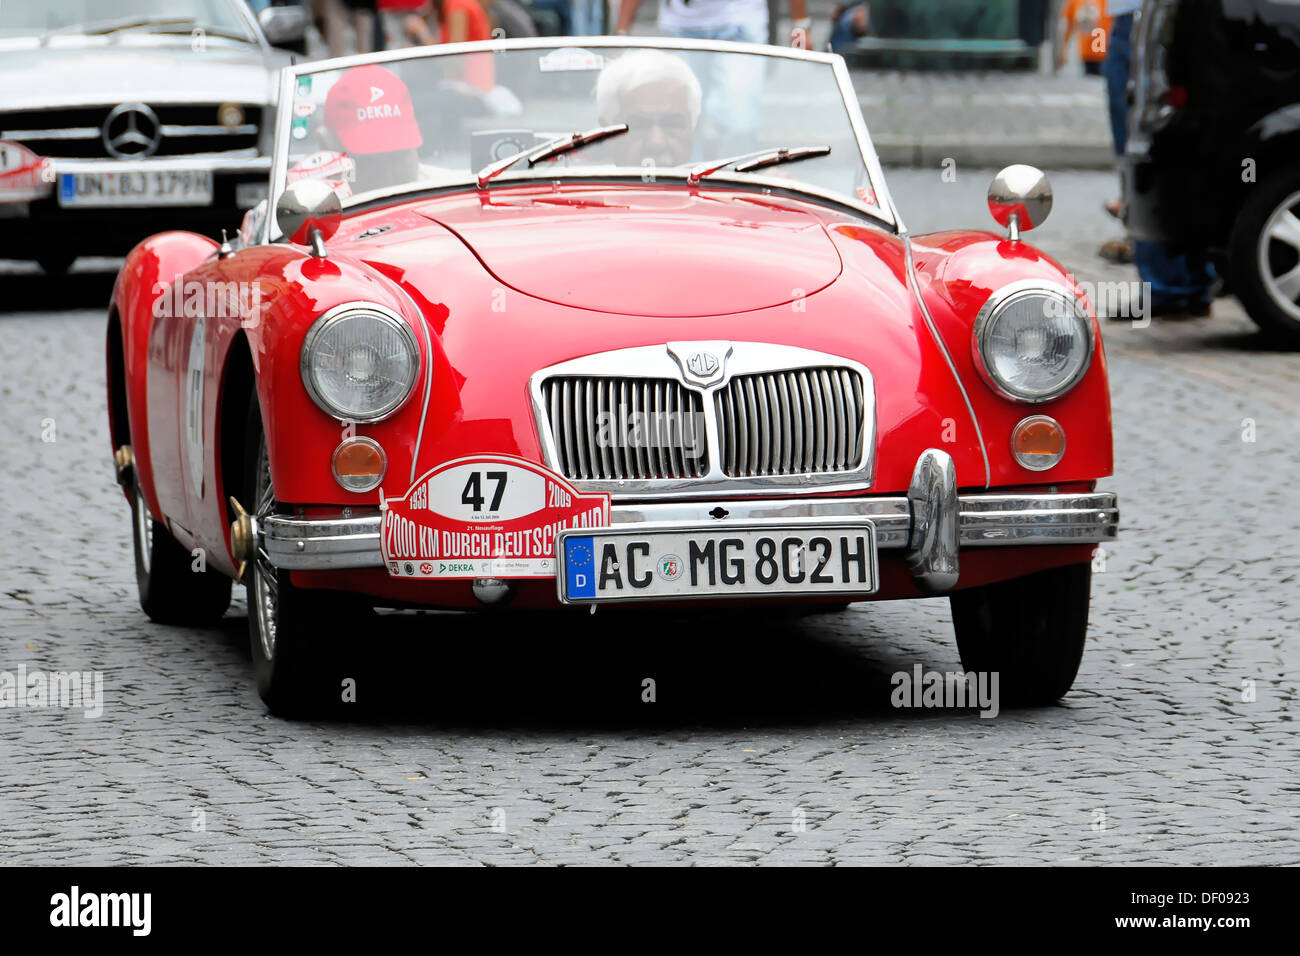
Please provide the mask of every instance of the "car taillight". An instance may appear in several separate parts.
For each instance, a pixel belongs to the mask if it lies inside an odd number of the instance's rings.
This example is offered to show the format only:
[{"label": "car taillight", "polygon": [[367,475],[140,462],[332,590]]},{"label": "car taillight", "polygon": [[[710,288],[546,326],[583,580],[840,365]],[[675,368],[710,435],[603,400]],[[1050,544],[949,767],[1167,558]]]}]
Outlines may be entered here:
[{"label": "car taillight", "polygon": [[1187,91],[1185,87],[1171,85],[1169,81],[1168,59],[1173,36],[1175,4],[1163,0],[1144,8],[1136,33],[1135,42],[1139,68],[1135,76],[1137,94],[1135,104],[1140,127],[1149,131],[1159,128],[1169,121],[1175,112],[1187,103]]}]

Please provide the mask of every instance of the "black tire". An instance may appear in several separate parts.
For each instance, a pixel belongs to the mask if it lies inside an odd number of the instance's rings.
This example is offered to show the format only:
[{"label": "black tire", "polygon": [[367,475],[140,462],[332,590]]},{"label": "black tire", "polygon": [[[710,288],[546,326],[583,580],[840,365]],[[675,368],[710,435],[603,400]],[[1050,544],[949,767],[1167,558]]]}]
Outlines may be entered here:
[{"label": "black tire", "polygon": [[1046,570],[1019,578],[955,592],[949,599],[962,665],[967,672],[996,672],[999,676],[999,699],[1006,706],[1034,706],[1052,703],[1070,691],[1080,664],[1086,637],[1090,596],[1091,564],[1085,563]]},{"label": "black tire", "polygon": [[1243,304],[1250,318],[1274,340],[1289,347],[1300,347],[1300,294],[1286,302],[1286,294],[1274,280],[1300,265],[1300,246],[1275,238],[1265,237],[1276,217],[1282,217],[1286,211],[1300,218],[1300,170],[1286,170],[1251,188],[1234,224],[1229,247],[1231,288]]},{"label": "black tire", "polygon": [[180,545],[162,524],[153,519],[136,479],[130,496],[136,577],[141,607],[150,619],[161,624],[199,626],[213,624],[222,617],[230,603],[232,582],[229,578],[211,569],[194,571],[195,557]]},{"label": "black tire", "polygon": [[[252,561],[246,573],[250,650],[258,694],[273,714],[293,720],[324,714],[342,700],[342,670],[337,667],[340,634],[355,633],[354,624],[366,609],[349,595],[317,589],[295,588],[288,572],[277,569],[261,558]],[[250,399],[246,435],[246,484],[250,510],[260,518],[287,510],[274,499],[260,410],[255,391]]]}]

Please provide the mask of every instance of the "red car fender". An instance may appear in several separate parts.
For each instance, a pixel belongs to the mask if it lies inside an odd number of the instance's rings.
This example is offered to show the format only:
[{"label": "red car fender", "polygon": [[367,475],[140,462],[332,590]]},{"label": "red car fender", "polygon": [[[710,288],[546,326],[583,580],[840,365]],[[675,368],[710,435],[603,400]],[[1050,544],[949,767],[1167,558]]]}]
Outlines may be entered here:
[{"label": "red car fender", "polygon": [[[317,260],[294,249],[292,254],[267,259],[259,278],[275,289],[269,302],[263,299],[263,320],[246,331],[255,371],[258,396],[267,441],[273,487],[279,500],[298,503],[327,502],[356,505],[378,505],[378,493],[351,493],[338,486],[331,473],[332,454],[343,439],[353,435],[374,438],[385,451],[389,476],[409,473],[417,436],[429,363],[434,363],[434,381],[447,385],[450,380],[436,338],[408,293],[389,277],[343,255]],[[412,327],[420,353],[420,371],[410,397],[392,416],[378,423],[343,423],[314,403],[302,382],[300,366],[302,344],[309,329],[321,315],[338,306],[354,302],[379,304],[397,313]]]},{"label": "red car fender", "polygon": [[[116,279],[111,299],[114,321],[109,320],[108,335],[121,335],[121,381],[114,381],[111,371],[108,383],[109,410],[126,413],[127,421],[112,421],[111,437],[114,444],[126,444],[125,438],[129,433],[135,469],[146,502],[154,515],[161,515],[152,465],[148,426],[147,376],[148,348],[155,303],[179,275],[210,257],[217,244],[209,238],[190,232],[172,231],[155,235],[136,246],[128,255]],[[124,409],[114,400],[116,388],[124,398]],[[111,370],[114,342],[108,342]]]},{"label": "red car fender", "polygon": [[[1113,474],[1112,421],[1106,361],[1102,339],[1091,305],[1084,301],[1091,319],[1095,347],[1090,367],[1078,385],[1059,399],[1035,405],[1013,401],[992,390],[977,370],[972,350],[973,325],[980,309],[997,289],[1020,280],[1039,279],[1078,292],[1076,281],[1057,262],[1026,242],[1011,242],[988,232],[960,232],[923,235],[912,240],[919,286],[936,327],[967,389],[989,457],[991,487],[1052,483],[1094,479]],[[1019,465],[1011,454],[1010,439],[1013,428],[1021,419],[1034,414],[1049,415],[1060,423],[1066,435],[1066,450],[1061,463],[1046,472],[1034,472]]]}]

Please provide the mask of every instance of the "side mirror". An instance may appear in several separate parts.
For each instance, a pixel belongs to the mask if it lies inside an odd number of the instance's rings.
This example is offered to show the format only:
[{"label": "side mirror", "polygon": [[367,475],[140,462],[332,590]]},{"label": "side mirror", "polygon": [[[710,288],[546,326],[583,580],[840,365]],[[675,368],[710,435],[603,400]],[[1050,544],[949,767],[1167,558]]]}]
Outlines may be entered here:
[{"label": "side mirror", "polygon": [[297,5],[268,6],[257,13],[257,20],[268,42],[273,46],[287,46],[299,43],[305,38],[308,19],[304,7]]},{"label": "side mirror", "polygon": [[993,179],[988,190],[988,205],[993,218],[1002,226],[1008,229],[1008,238],[1012,241],[1018,241],[1020,232],[1032,229],[1042,224],[1050,213],[1053,203],[1053,194],[1046,175],[1036,167],[1025,165],[1012,165],[1001,170]]},{"label": "side mirror", "polygon": [[310,245],[313,256],[325,257],[324,242],[335,234],[341,222],[341,202],[333,188],[323,180],[305,179],[287,185],[277,201],[276,221],[281,231],[291,242]]}]

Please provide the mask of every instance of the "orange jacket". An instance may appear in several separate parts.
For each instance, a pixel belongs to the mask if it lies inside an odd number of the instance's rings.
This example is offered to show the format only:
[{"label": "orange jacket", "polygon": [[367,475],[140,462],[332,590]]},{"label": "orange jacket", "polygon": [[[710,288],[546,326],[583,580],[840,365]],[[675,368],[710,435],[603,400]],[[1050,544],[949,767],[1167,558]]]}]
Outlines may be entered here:
[{"label": "orange jacket", "polygon": [[1106,0],[1067,0],[1062,15],[1066,22],[1066,32],[1062,39],[1062,46],[1069,43],[1072,35],[1078,30],[1080,59],[1086,62],[1099,62],[1105,59],[1109,38],[1111,19],[1106,13]]}]

